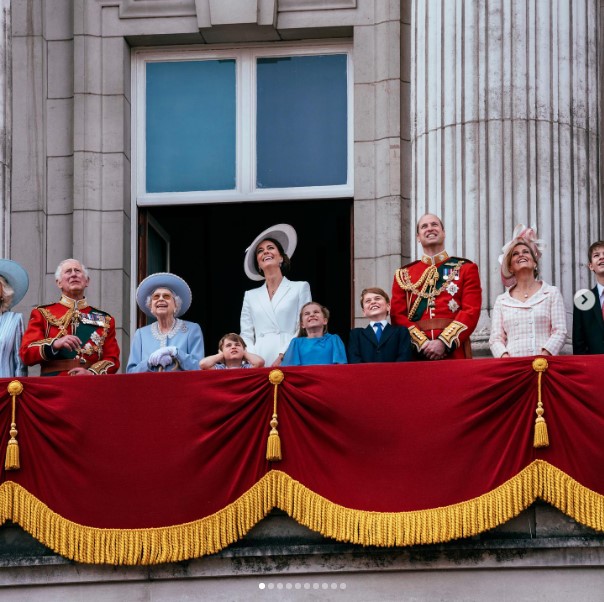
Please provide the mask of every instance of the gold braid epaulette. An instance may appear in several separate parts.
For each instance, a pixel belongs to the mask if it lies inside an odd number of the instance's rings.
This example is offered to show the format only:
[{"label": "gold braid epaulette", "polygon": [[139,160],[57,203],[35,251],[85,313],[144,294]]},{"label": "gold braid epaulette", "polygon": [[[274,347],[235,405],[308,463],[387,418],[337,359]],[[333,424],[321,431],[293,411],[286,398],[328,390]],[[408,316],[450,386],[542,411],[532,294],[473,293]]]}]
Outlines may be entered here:
[{"label": "gold braid epaulette", "polygon": [[454,279],[465,260],[459,260],[451,267],[451,271],[448,277],[444,279],[442,285],[437,288],[436,285],[440,277],[437,266],[433,265],[426,268],[416,283],[413,283],[406,267],[401,268],[395,272],[395,278],[401,289],[417,297],[408,312],[408,319],[412,320],[422,299],[430,300],[441,294],[449,282]]},{"label": "gold braid epaulette", "polygon": [[75,311],[74,309],[69,309],[63,316],[59,318],[55,316],[50,311],[43,307],[38,307],[38,309],[42,315],[48,323],[59,328],[62,333],[57,336],[61,336],[61,334],[67,334],[67,328],[71,322]]}]

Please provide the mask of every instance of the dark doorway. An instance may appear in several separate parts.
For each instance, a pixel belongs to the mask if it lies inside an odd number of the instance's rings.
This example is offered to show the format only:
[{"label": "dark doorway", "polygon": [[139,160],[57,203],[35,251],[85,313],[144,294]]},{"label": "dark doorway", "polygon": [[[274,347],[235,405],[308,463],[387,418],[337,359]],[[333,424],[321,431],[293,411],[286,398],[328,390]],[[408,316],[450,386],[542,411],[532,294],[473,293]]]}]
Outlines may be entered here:
[{"label": "dark doorway", "polygon": [[[351,325],[351,262],[352,200],[322,200],[318,201],[291,201],[279,203],[259,203],[177,206],[138,209],[145,217],[154,219],[170,238],[170,270],[184,278],[191,287],[193,295],[192,307],[184,317],[200,324],[204,333],[206,354],[214,353],[221,336],[230,331],[240,332],[239,320],[244,291],[263,284],[248,279],[243,272],[244,251],[259,232],[276,223],[289,223],[297,230],[298,244],[292,262],[292,269],[288,277],[292,280],[305,280],[310,283],[313,299],[327,306],[331,312],[329,331],[340,335],[346,343]],[[140,273],[138,281],[148,274]]]}]

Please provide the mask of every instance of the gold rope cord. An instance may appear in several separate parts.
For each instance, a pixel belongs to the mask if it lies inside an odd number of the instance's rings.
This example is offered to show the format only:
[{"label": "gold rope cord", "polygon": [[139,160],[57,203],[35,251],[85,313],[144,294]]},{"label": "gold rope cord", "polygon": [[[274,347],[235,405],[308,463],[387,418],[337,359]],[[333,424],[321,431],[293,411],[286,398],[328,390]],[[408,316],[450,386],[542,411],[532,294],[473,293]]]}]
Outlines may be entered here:
[{"label": "gold rope cord", "polygon": [[20,468],[19,447],[17,439],[18,431],[16,427],[16,397],[21,394],[23,390],[23,386],[21,382],[16,380],[10,382],[7,388],[8,392],[12,397],[12,414],[10,430],[9,432],[10,436],[6,450],[5,463],[5,471],[19,470]]},{"label": "gold rope cord", "polygon": [[544,410],[542,400],[542,375],[548,368],[548,363],[546,359],[542,357],[539,357],[533,360],[532,365],[533,369],[538,373],[538,400],[536,412],[537,416],[535,422],[534,439],[533,446],[537,448],[549,447],[549,440],[547,426],[545,419],[543,418]]},{"label": "gold rope cord", "polygon": [[402,546],[445,542],[454,539],[476,535],[501,524],[516,516],[536,499],[541,498],[584,525],[604,532],[604,496],[583,486],[561,470],[542,460],[536,460],[519,473],[495,489],[476,498],[448,506],[408,512],[376,512],[356,510],[340,506],[313,492],[281,471],[272,470],[233,503],[212,515],[189,523],[159,528],[139,529],[101,529],[80,525],[62,518],[18,484],[8,481],[0,485],[0,517],[17,523],[43,544],[65,557],[82,563],[142,565],[180,561],[217,552],[242,537],[274,507],[282,509],[298,522],[328,537],[357,544],[380,546]]},{"label": "gold rope cord", "polygon": [[270,422],[271,430],[267,442],[266,460],[271,461],[278,461],[282,460],[281,443],[279,434],[277,429],[278,423],[277,407],[278,395],[278,387],[284,379],[284,373],[280,370],[276,369],[269,372],[269,382],[274,385],[273,406],[273,414]]}]

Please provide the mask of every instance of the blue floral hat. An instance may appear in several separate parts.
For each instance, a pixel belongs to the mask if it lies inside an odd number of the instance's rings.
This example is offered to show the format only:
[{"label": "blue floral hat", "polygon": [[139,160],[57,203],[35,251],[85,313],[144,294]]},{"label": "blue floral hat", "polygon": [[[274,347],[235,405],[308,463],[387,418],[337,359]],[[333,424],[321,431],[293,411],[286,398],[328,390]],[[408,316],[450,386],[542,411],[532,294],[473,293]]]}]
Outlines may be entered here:
[{"label": "blue floral hat", "polygon": [[147,316],[152,317],[152,313],[146,305],[147,298],[152,295],[155,290],[159,288],[167,288],[182,299],[182,306],[176,317],[183,315],[190,307],[192,300],[192,294],[189,285],[180,277],[172,273],[161,272],[150,275],[143,280],[139,285],[136,292],[136,300],[139,307]]}]

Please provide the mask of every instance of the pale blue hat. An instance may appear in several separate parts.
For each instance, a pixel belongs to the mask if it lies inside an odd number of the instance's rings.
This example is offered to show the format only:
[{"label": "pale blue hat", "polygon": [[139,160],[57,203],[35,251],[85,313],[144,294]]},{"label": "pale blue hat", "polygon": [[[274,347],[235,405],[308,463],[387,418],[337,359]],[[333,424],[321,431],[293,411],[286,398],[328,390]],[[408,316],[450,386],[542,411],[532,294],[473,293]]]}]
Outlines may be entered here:
[{"label": "pale blue hat", "polygon": [[3,276],[7,282],[14,290],[14,295],[11,306],[17,305],[24,298],[29,286],[29,281],[28,274],[22,266],[16,262],[8,259],[0,259],[0,276]]},{"label": "pale blue hat", "polygon": [[182,299],[182,306],[176,317],[183,315],[190,307],[192,300],[192,294],[189,285],[180,277],[172,273],[162,272],[150,275],[143,280],[139,285],[136,292],[136,300],[139,307],[147,316],[152,317],[152,313],[146,305],[147,298],[158,288],[165,288],[170,290]]}]

